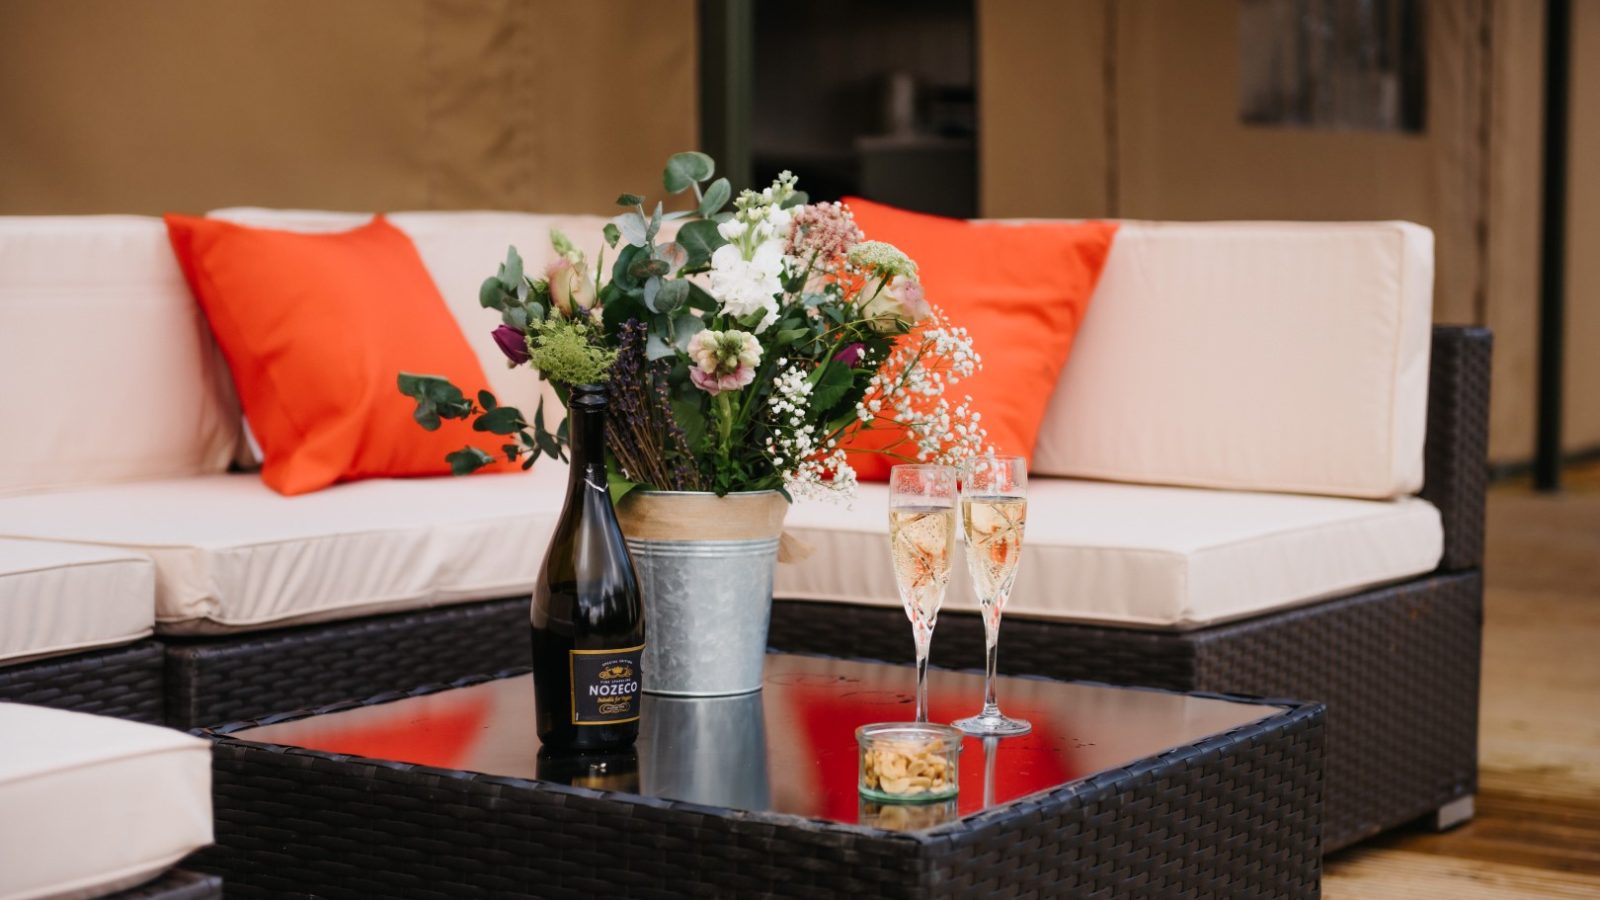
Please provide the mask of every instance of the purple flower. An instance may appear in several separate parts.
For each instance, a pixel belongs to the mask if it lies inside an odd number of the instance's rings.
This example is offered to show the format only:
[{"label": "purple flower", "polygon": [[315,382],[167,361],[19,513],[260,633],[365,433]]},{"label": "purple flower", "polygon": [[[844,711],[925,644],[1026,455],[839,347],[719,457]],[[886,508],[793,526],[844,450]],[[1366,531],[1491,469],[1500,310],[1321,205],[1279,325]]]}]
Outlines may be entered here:
[{"label": "purple flower", "polygon": [[491,333],[494,341],[512,364],[517,365],[525,363],[529,360],[529,353],[527,348],[526,337],[522,332],[506,324],[501,324]]},{"label": "purple flower", "polygon": [[835,355],[833,359],[850,367],[855,367],[864,354],[864,343],[857,342],[846,346]]}]

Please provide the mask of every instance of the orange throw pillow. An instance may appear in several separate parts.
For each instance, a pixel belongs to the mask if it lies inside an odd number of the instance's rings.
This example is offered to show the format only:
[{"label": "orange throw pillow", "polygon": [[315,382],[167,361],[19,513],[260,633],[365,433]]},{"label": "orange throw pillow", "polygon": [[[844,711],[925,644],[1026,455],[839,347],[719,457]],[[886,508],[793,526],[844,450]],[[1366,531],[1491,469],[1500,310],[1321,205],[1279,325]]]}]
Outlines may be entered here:
[{"label": "orange throw pillow", "polygon": [[409,238],[380,216],[350,232],[310,234],[251,228],[211,219],[167,214],[165,220],[178,262],[227,360],[248,422],[263,452],[262,480],[285,496],[308,493],[339,482],[366,478],[449,474],[445,455],[467,444],[464,422],[427,433],[412,420],[413,401],[397,392],[396,377],[402,371],[443,375],[473,396],[488,380]]},{"label": "orange throw pillow", "polygon": [[[912,212],[856,198],[845,198],[866,238],[890,242],[917,262],[926,300],[944,311],[953,324],[968,329],[983,370],[947,389],[953,403],[968,393],[997,454],[1032,456],[1044,414],[1107,258],[1118,225],[1106,222],[1031,222],[965,221]],[[861,481],[886,481],[894,459],[879,454],[855,452],[849,458]],[[889,446],[899,437],[885,429],[875,429],[846,444],[846,449],[861,451]]]}]

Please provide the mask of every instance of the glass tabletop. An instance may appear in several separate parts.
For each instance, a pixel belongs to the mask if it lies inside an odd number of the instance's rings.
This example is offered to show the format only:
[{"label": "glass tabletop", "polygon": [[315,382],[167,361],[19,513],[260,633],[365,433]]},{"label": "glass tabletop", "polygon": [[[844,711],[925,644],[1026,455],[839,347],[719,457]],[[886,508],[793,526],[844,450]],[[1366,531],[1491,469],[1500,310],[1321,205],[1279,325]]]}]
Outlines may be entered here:
[{"label": "glass tabletop", "polygon": [[[1277,714],[1280,708],[1151,691],[1032,679],[1000,678],[999,699],[1007,712],[1032,721],[1032,734],[1007,738],[964,738],[959,767],[959,795],[951,801],[923,806],[872,803],[858,797],[857,726],[913,718],[915,674],[911,667],[824,658],[769,654],[763,691],[731,698],[679,699],[645,695],[638,746],[622,753],[582,757],[542,752],[534,729],[532,677],[527,675],[234,732],[235,738],[479,773],[539,779],[752,811],[769,811],[900,830],[925,828],[1136,761]],[[971,713],[982,704],[982,675],[934,669],[929,676],[930,720],[943,723]]]}]

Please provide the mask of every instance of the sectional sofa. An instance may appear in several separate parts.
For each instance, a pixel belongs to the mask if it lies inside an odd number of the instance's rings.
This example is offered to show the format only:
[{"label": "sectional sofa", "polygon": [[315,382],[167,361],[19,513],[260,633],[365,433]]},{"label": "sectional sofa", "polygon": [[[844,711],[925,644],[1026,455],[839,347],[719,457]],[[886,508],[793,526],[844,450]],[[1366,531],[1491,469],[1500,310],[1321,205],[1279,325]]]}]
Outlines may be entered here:
[{"label": "sectional sofa", "polygon": [[[1405,223],[1124,223],[1044,425],[1033,473],[1028,545],[1000,645],[1005,671],[1328,701],[1327,847],[1338,847],[1419,815],[1468,815],[1474,788],[1488,334],[1431,325],[1432,235]],[[0,368],[11,386],[0,402],[0,698],[193,727],[526,664],[525,602],[560,501],[564,470],[543,462],[527,474],[358,482],[288,499],[261,485],[227,373],[155,218],[111,216],[0,219]],[[805,504],[792,509],[788,527],[817,550],[807,562],[780,568],[771,643],[784,649],[905,659],[911,647],[889,574],[882,486],[867,485],[852,508]],[[507,370],[488,334],[496,318],[477,304],[477,285],[515,243],[534,271],[545,263],[551,226],[596,252],[601,218],[463,212],[394,214],[390,220],[411,236],[504,402],[532,408],[542,388],[527,372]],[[970,593],[958,577],[934,641],[934,663],[969,668],[983,659]],[[364,214],[233,208],[212,214],[264,227],[331,231],[364,222]]]}]

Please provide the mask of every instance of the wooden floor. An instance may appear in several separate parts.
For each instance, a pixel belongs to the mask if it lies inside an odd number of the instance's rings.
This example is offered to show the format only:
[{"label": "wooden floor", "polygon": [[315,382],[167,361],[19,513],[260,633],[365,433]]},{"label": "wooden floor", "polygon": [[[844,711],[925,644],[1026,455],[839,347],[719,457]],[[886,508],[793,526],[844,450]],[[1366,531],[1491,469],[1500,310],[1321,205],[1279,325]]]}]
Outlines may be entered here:
[{"label": "wooden floor", "polygon": [[1387,900],[1391,898],[1600,898],[1600,465],[1570,471],[1567,492],[1556,496],[1535,495],[1523,484],[1498,485],[1490,496],[1480,746],[1480,790],[1475,821],[1442,835],[1416,830],[1384,837],[1338,854],[1327,861],[1323,895],[1334,900]]}]

